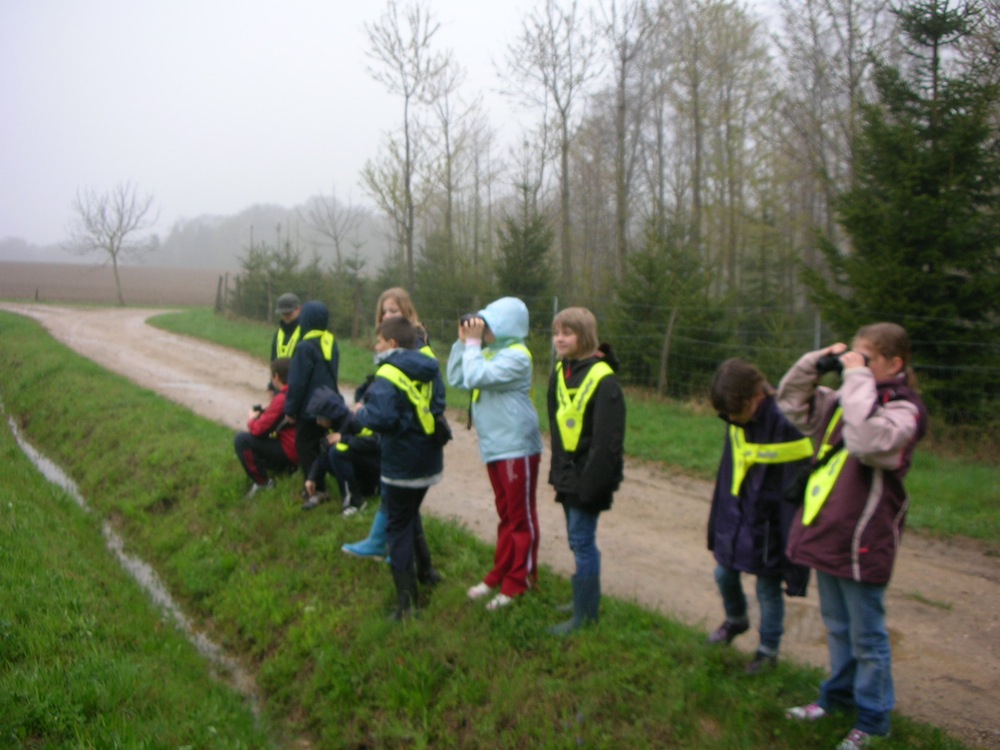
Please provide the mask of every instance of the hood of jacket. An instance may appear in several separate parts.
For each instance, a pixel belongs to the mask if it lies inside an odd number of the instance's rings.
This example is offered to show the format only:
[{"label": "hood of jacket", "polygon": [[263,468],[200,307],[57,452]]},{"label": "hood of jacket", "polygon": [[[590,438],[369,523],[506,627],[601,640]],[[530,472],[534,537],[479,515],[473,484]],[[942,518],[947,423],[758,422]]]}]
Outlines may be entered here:
[{"label": "hood of jacket", "polygon": [[401,349],[395,349],[386,353],[385,357],[379,360],[379,364],[390,364],[396,367],[411,379],[420,382],[431,382],[439,372],[440,368],[437,360],[424,354],[417,350]]},{"label": "hood of jacket", "polygon": [[329,322],[329,311],[325,304],[319,301],[312,300],[307,302],[302,306],[298,322],[301,328],[303,335],[315,330],[327,330]]},{"label": "hood of jacket", "polygon": [[478,316],[482,318],[493,333],[498,344],[508,343],[512,340],[522,340],[527,337],[529,330],[529,314],[528,309],[524,302],[518,298],[512,297],[504,297],[488,304],[485,308],[478,312]]},{"label": "hood of jacket", "polygon": [[323,417],[329,419],[336,430],[349,411],[342,396],[337,392],[326,386],[321,386],[310,396],[307,406],[306,413],[309,418]]}]

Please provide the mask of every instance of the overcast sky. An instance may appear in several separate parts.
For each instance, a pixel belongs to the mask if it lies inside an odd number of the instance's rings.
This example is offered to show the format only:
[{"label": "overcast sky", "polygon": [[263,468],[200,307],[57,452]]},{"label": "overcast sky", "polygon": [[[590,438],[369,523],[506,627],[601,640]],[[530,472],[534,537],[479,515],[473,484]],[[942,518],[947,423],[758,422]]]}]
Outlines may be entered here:
[{"label": "overcast sky", "polygon": [[[157,229],[164,237],[177,219],[209,214],[232,214],[258,202],[291,207],[320,192],[366,202],[357,177],[365,161],[377,154],[382,134],[399,126],[401,103],[366,73],[368,43],[363,24],[377,21],[385,7],[383,0],[107,0],[0,0],[0,238],[16,236],[41,245],[66,240],[75,193],[82,187],[104,192],[127,180],[154,196],[162,218]],[[464,94],[482,91],[493,124],[511,118],[511,105],[498,95],[492,59],[501,62],[533,0],[427,0],[442,28],[435,40],[436,49],[451,49],[470,75]]]}]

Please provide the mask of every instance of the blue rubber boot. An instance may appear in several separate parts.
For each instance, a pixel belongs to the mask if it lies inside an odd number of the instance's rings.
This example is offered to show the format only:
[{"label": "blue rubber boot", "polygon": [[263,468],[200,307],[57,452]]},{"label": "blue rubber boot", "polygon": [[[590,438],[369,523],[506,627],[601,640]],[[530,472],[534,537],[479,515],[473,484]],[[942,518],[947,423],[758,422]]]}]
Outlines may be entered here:
[{"label": "blue rubber boot", "polygon": [[573,632],[584,626],[595,624],[599,621],[599,609],[601,594],[600,580],[599,576],[587,576],[583,577],[575,575],[571,578],[573,594],[573,615],[570,620],[548,628],[550,634],[562,636]]},{"label": "blue rubber boot", "polygon": [[386,529],[388,518],[387,514],[381,506],[376,514],[369,534],[367,538],[359,542],[342,545],[342,551],[353,556],[383,560],[388,554],[387,546]]}]

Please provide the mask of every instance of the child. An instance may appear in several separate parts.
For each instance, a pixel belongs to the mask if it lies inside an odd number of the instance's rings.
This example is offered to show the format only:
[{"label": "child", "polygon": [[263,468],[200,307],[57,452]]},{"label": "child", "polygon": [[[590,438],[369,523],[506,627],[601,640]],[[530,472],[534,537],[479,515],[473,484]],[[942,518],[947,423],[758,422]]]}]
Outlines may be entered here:
[{"label": "child", "polygon": [[[337,483],[342,501],[342,515],[350,516],[364,509],[367,497],[377,489],[380,465],[377,436],[369,430],[364,430],[357,435],[345,435],[332,431],[325,436],[329,448],[322,452],[310,470],[305,486],[309,497],[302,506],[302,510],[311,510],[329,498],[326,492],[321,493],[316,490],[317,482],[327,474],[333,475]],[[342,414],[343,397],[324,386],[316,391],[310,401],[308,412],[322,428],[330,429],[334,419]]]},{"label": "child", "polygon": [[[301,310],[301,303],[299,297],[293,293],[284,293],[277,300],[275,312],[280,318],[279,326],[272,339],[269,362],[279,358],[291,359],[296,345],[301,337],[301,329],[299,325],[299,317]],[[269,390],[273,391],[273,386],[269,385]]]},{"label": "child", "polygon": [[[903,530],[908,501],[903,482],[911,464],[914,447],[927,431],[928,414],[916,390],[916,382],[910,367],[910,338],[900,325],[884,322],[862,327],[855,335],[850,351],[843,342],[803,355],[779,383],[778,405],[795,426],[820,440],[815,462],[823,465],[811,473],[802,508],[795,515],[788,543],[788,558],[816,570],[822,617],[827,628],[831,676],[821,685],[818,702],[788,709],[787,717],[812,722],[837,709],[856,709],[855,726],[837,748],[849,750],[871,746],[873,737],[888,735],[894,699],[890,642],[885,620],[885,595]],[[842,382],[836,391],[818,384],[832,359],[834,369],[842,368]]]},{"label": "child", "polygon": [[[409,320],[415,326],[417,333],[416,348],[426,355],[435,357],[429,345],[429,338],[420,320],[414,305],[407,291],[399,286],[383,291],[377,302],[376,308],[375,325],[377,330],[384,319],[401,316]],[[387,554],[386,524],[388,518],[386,508],[380,504],[367,537],[359,542],[344,544],[341,549],[345,553],[354,556],[382,560]],[[375,375],[371,375],[366,382],[355,391],[355,403],[362,402],[367,388]]]},{"label": "child", "polygon": [[741,580],[741,572],[756,575],[756,591],[761,613],[759,647],[745,671],[753,675],[776,664],[784,620],[783,579],[787,581],[789,595],[804,595],[809,569],[789,565],[784,555],[787,533],[795,507],[785,499],[787,487],[812,453],[812,443],[794,428],[779,410],[773,396],[774,391],[759,368],[740,358],[723,361],[712,380],[711,395],[712,405],[728,426],[714,490],[708,526],[708,546],[716,559],[715,579],[722,597],[726,621],[708,637],[710,643],[728,643],[749,628],[746,599]]},{"label": "child", "polygon": [[274,481],[268,477],[268,472],[288,472],[297,466],[298,458],[295,446],[295,432],[293,426],[285,421],[283,413],[286,397],[290,359],[281,358],[272,360],[270,367],[274,395],[265,410],[253,409],[248,414],[247,431],[237,433],[234,442],[236,453],[246,473],[254,482],[246,497],[251,498],[260,490],[274,487]]},{"label": "child", "polygon": [[380,434],[381,478],[382,502],[388,512],[387,529],[392,573],[397,596],[394,618],[401,619],[413,613],[417,606],[417,584],[434,587],[442,578],[433,567],[420,515],[420,507],[429,487],[441,480],[443,472],[443,449],[436,436],[436,420],[443,415],[445,406],[444,385],[437,361],[414,349],[417,342],[417,329],[406,317],[384,318],[379,327],[376,344],[377,374],[367,390],[363,403],[355,404],[356,412],[341,425],[342,433],[355,433],[366,427]]},{"label": "child", "polygon": [[553,321],[553,343],[558,359],[550,380],[547,399],[552,448],[549,480],[556,492],[556,501],[562,504],[566,518],[569,545],[574,555],[577,570],[572,578],[573,615],[570,620],[549,629],[552,634],[564,635],[587,623],[596,623],[599,617],[601,556],[596,544],[596,531],[600,513],[611,508],[614,493],[623,479],[623,453],[626,412],[624,396],[614,372],[619,363],[608,344],[599,345],[597,323],[592,313],[585,308],[573,307],[560,311]]},{"label": "child", "polygon": [[506,296],[491,303],[474,317],[459,324],[457,341],[453,344],[447,368],[449,385],[473,390],[472,413],[478,436],[481,459],[486,465],[495,496],[495,506],[499,517],[498,536],[493,568],[482,581],[468,590],[468,597],[473,600],[481,599],[499,587],[500,591],[487,605],[487,609],[494,610],[507,606],[534,584],[537,578],[537,556],[539,540],[536,498],[537,476],[542,444],[537,412],[531,399],[532,357],[523,342],[529,331],[529,312],[522,300]]},{"label": "child", "polygon": [[[300,317],[302,338],[295,348],[291,363],[285,407],[285,415],[295,426],[295,442],[303,477],[308,477],[308,473],[325,446],[326,430],[309,417],[307,411],[310,397],[319,388],[325,386],[337,393],[339,352],[334,335],[328,331],[329,315],[326,305],[318,301],[309,301],[302,306]],[[316,488],[319,492],[325,491],[325,480],[321,477]]]}]

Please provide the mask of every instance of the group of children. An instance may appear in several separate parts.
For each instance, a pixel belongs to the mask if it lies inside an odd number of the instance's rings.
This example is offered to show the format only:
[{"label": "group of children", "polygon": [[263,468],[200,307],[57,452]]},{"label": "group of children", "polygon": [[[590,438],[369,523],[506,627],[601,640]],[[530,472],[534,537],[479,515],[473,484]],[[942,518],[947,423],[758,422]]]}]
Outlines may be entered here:
[{"label": "group of children", "polygon": [[[754,574],[760,611],[759,644],[745,670],[756,674],[777,664],[784,619],[784,596],[804,596],[811,570],[815,570],[822,616],[827,629],[831,671],[816,702],[787,709],[790,719],[815,721],[834,710],[854,708],[858,720],[839,750],[868,747],[874,737],[887,735],[894,701],[884,597],[904,525],[907,499],[903,484],[916,442],[926,433],[927,413],[916,391],[907,332],[896,324],[880,323],[859,329],[849,349],[843,342],[804,355],[773,389],[757,366],[738,358],[721,363],[711,384],[711,403],[727,426],[708,520],[708,545],[726,618],[707,638],[712,644],[728,644],[751,627],[741,574]],[[398,287],[382,294],[377,309],[376,371],[357,392],[351,409],[337,391],[337,351],[322,302],[299,304],[294,295],[282,295],[276,312],[284,318],[272,348],[272,383],[276,393],[268,408],[251,414],[247,433],[238,434],[235,448],[256,490],[269,484],[268,471],[300,467],[306,477],[305,509],[323,501],[325,474],[336,477],[346,513],[356,512],[377,489],[382,500],[367,539],[342,547],[348,554],[389,559],[397,595],[394,617],[407,617],[417,607],[418,586],[435,586],[442,578],[433,567],[419,512],[428,488],[443,477],[443,445],[450,436],[444,417],[444,381],[408,293]],[[493,567],[466,594],[492,611],[507,607],[536,584],[539,542],[537,487],[543,443],[532,391],[533,358],[527,347],[529,312],[521,300],[507,296],[460,320],[446,368],[448,384],[471,391],[470,415],[493,492],[498,521]],[[565,513],[568,542],[574,556],[572,617],[548,630],[562,635],[599,619],[601,558],[595,537],[600,514],[610,508],[623,476],[626,407],[613,350],[599,341],[596,319],[586,308],[567,308],[553,318],[552,344],[557,356],[546,398],[551,440],[550,482]],[[830,368],[842,373],[836,391],[820,382]],[[258,450],[268,433],[279,436],[267,450]],[[298,311],[298,328],[290,328],[284,315]]]}]

